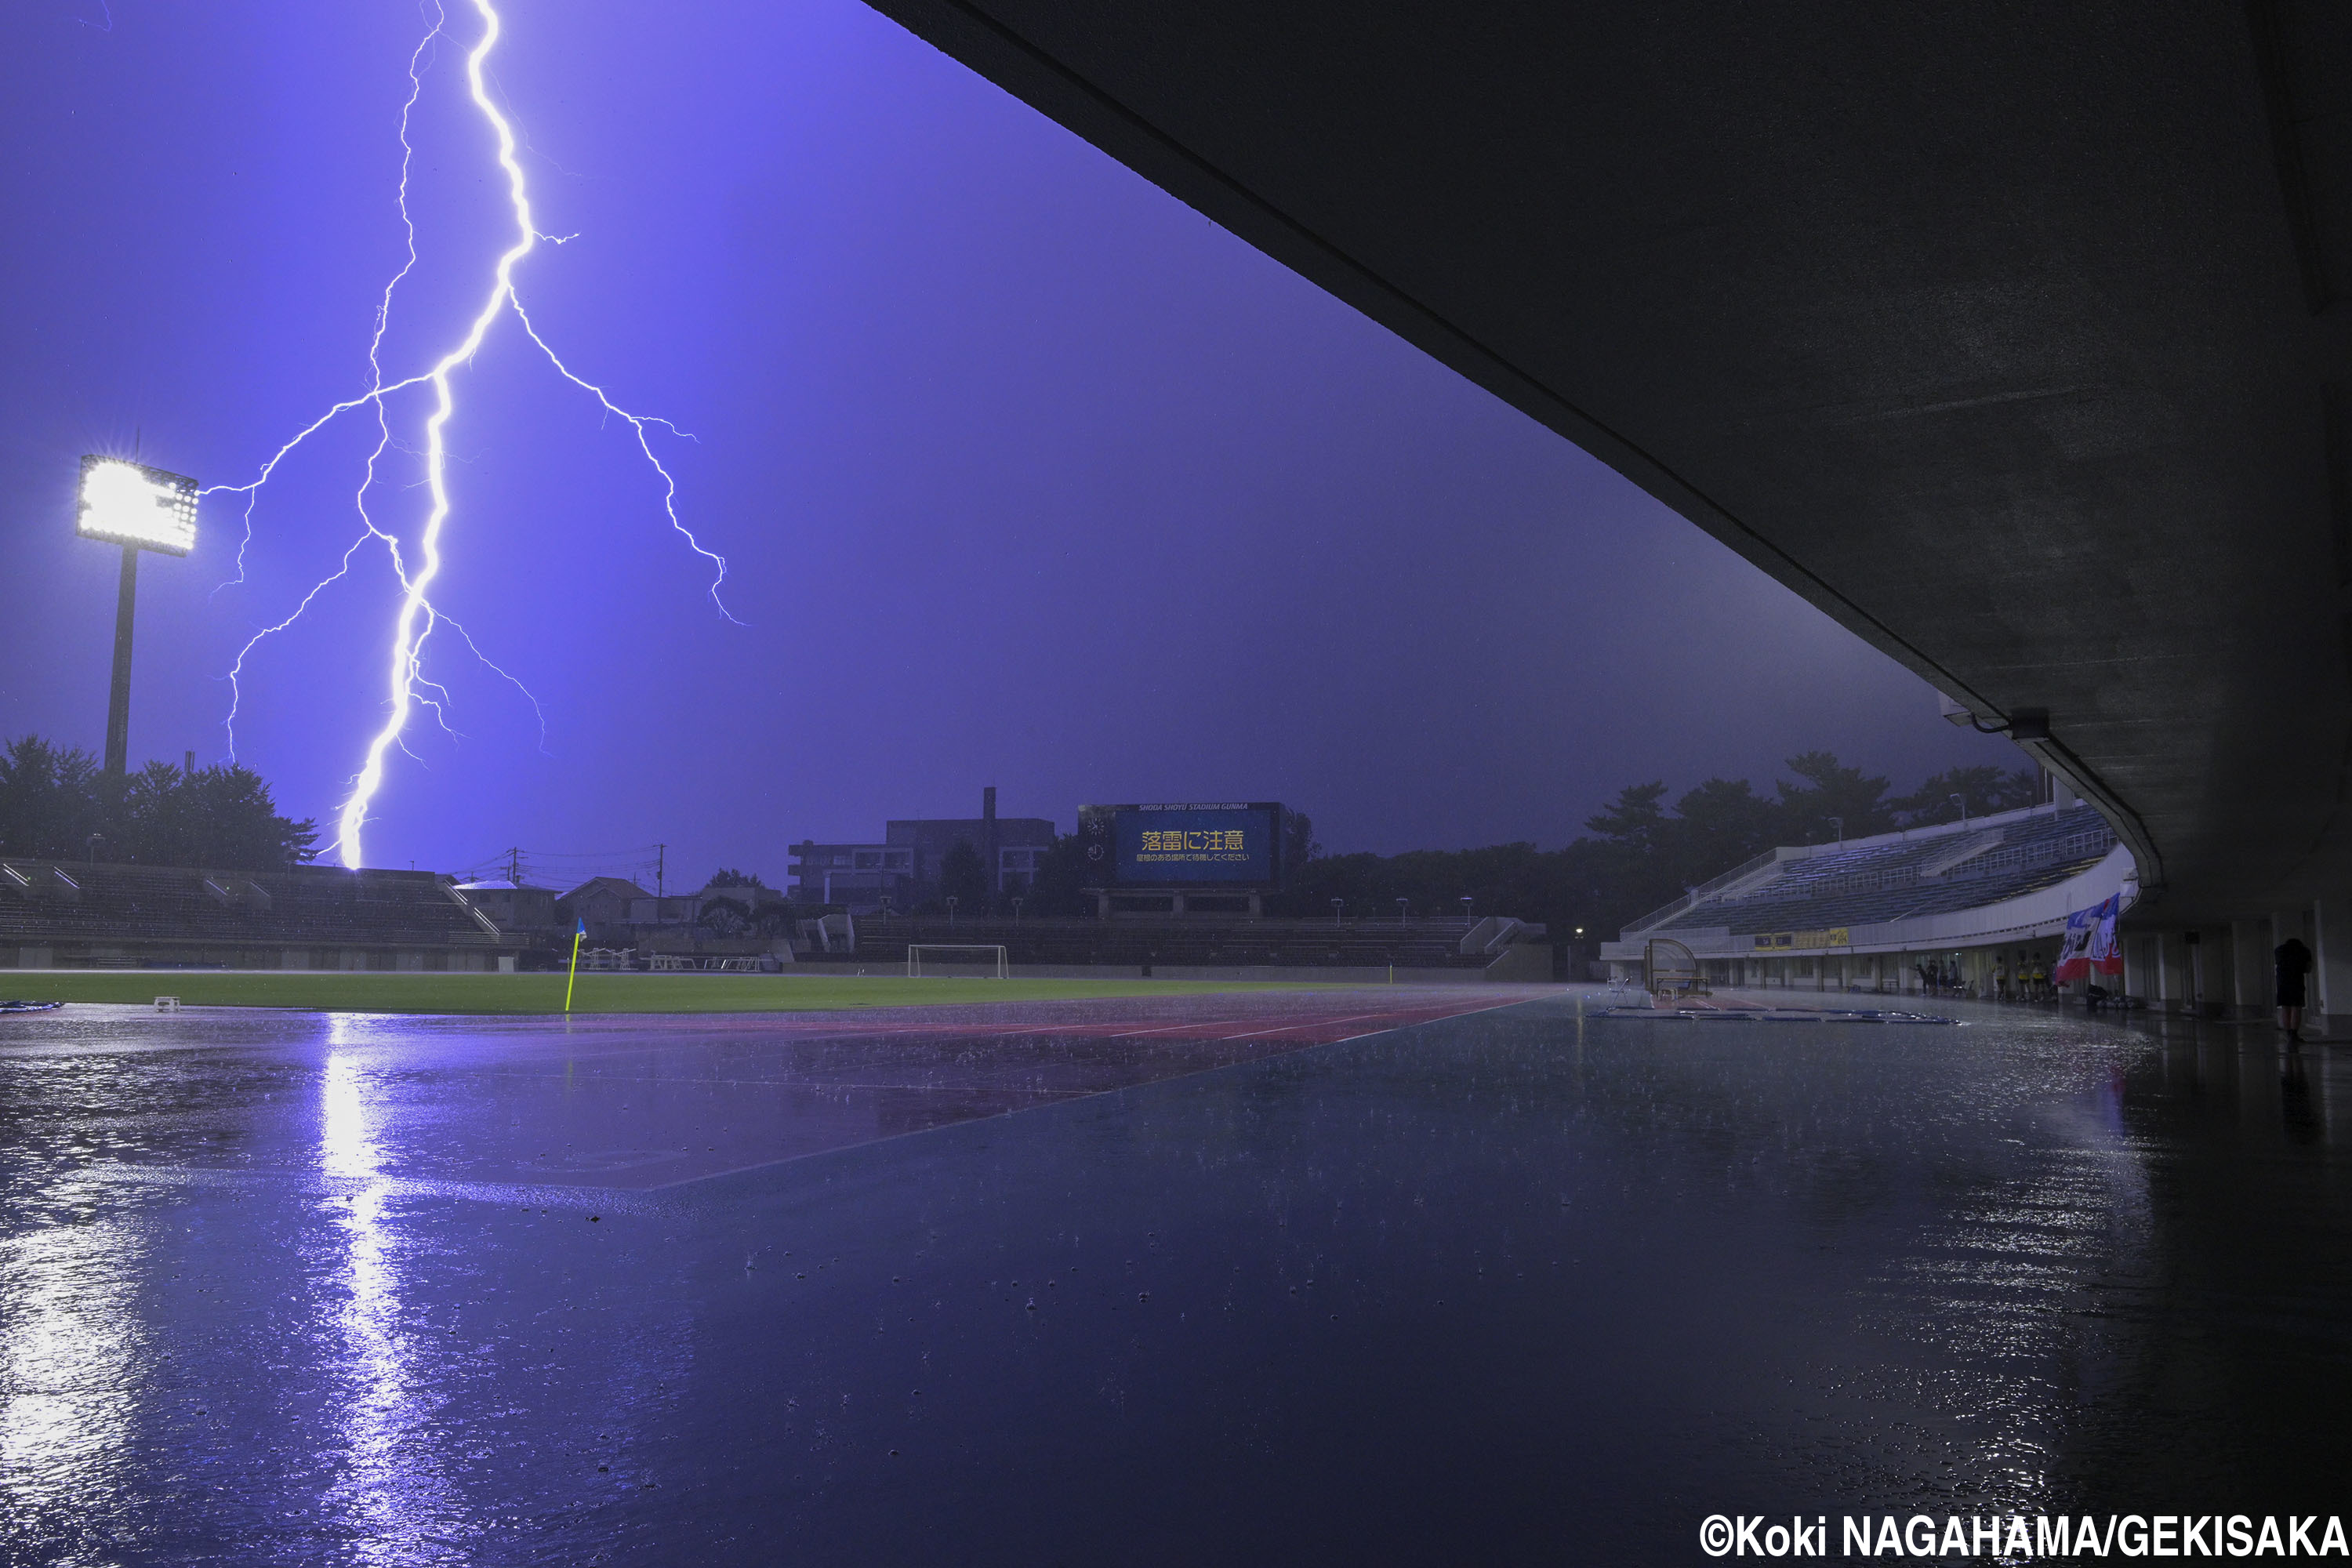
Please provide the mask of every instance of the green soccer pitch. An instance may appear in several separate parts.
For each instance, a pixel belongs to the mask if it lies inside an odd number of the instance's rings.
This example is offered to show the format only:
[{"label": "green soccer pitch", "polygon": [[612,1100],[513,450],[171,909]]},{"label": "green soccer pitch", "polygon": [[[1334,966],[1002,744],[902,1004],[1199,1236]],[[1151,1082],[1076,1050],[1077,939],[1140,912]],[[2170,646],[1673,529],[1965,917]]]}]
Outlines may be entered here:
[{"label": "green soccer pitch", "polygon": [[[63,971],[0,971],[0,999],[147,1005],[161,995],[177,996],[184,1005],[402,1014],[549,1015],[563,1012],[565,976],[562,973],[475,974],[342,972]],[[1344,988],[1299,983],[1114,980],[919,978],[845,976],[583,973],[578,977],[572,1010],[576,1014],[669,1014],[809,1011],[880,1006],[1160,995],[1174,994]]]}]

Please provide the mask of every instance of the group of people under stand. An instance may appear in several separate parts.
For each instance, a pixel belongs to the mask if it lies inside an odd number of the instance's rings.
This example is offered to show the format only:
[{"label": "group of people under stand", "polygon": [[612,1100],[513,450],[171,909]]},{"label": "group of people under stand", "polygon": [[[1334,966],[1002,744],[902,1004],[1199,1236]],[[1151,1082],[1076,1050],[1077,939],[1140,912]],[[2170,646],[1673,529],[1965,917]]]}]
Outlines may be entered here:
[{"label": "group of people under stand", "polygon": [[2013,975],[2007,962],[1996,961],[1992,974],[1993,994],[1996,999],[2004,1002],[2013,1000],[2049,1001],[2054,995],[2047,971],[2038,963],[2029,969],[2021,964]]},{"label": "group of people under stand", "polygon": [[[2298,938],[2292,936],[2274,949],[2274,984],[2279,1030],[2286,1034],[2290,1049],[2301,1044],[2308,977],[2315,963],[2311,949]],[[1990,975],[1991,994],[1999,1000],[2042,1001],[2053,995],[2047,973],[2042,966],[2021,967],[2013,976],[2006,961],[1996,962]],[[1957,962],[1924,961],[1914,965],[1924,994],[1941,996],[1957,996],[1969,994]]]},{"label": "group of people under stand", "polygon": [[[2029,970],[2021,967],[2013,977],[2006,960],[1996,963],[1990,976],[1991,997],[2000,1001],[2021,1000],[2047,1000],[2052,994],[2047,973],[2038,965]],[[1924,994],[1940,996],[1962,996],[1973,994],[1957,961],[1925,961],[1914,965]]]},{"label": "group of people under stand", "polygon": [[1939,996],[1958,994],[1960,987],[1959,972],[1957,964],[1936,961],[1924,961],[1915,965],[1923,994]]}]

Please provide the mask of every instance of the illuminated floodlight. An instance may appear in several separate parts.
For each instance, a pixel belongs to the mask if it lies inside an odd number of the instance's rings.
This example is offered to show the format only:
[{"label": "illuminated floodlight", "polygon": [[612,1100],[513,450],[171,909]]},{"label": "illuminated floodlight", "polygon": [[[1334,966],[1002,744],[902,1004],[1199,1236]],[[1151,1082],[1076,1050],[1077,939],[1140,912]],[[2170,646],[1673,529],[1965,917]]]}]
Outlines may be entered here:
[{"label": "illuminated floodlight", "polygon": [[119,458],[88,456],[82,457],[77,518],[77,534],[132,548],[184,557],[194,546],[198,483],[194,479]]},{"label": "illuminated floodlight", "polygon": [[142,551],[185,557],[194,546],[198,483],[191,478],[119,458],[85,455],[81,459],[77,513],[77,534],[121,547],[121,555],[105,759],[106,772],[119,779],[126,775],[130,685],[138,559]]}]

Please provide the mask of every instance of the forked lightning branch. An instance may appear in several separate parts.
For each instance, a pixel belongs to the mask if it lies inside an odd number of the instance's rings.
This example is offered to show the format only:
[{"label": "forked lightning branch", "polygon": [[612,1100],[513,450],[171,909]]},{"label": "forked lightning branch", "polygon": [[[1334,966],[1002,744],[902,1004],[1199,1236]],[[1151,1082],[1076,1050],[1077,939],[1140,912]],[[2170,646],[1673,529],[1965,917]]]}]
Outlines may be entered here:
[{"label": "forked lightning branch", "polygon": [[[431,593],[442,571],[456,510],[448,484],[448,435],[459,409],[455,374],[471,362],[506,316],[561,375],[594,399],[602,413],[623,420],[660,485],[661,506],[672,530],[712,567],[711,597],[722,616],[726,560],[703,543],[677,515],[677,482],[653,448],[650,426],[685,436],[666,420],[633,413],[566,364],[533,323],[516,291],[516,270],[543,243],[561,243],[536,226],[526,173],[517,156],[517,137],[488,89],[485,65],[500,38],[501,18],[489,0],[469,0],[481,31],[464,59],[467,98],[488,132],[512,216],[512,237],[488,264],[479,304],[429,364],[396,379],[386,379],[380,354],[398,290],[418,260],[409,202],[414,150],[408,132],[432,54],[448,19],[436,4],[408,67],[409,93],[399,117],[402,162],[395,203],[407,239],[407,258],[383,289],[369,348],[371,383],[356,395],[337,403],[278,447],[251,481],[194,491],[193,481],[97,458],[84,480],[84,533],[92,507],[120,514],[133,483],[178,483],[189,493],[246,495],[247,545],[252,543],[256,499],[284,462],[313,436],[343,416],[365,410],[378,422],[377,440],[357,479],[353,500],[361,526],[334,572],[310,590],[283,619],[257,630],[231,666],[230,750],[247,658],[267,639],[296,624],[329,586],[349,574],[364,547],[380,546],[401,593],[383,641],[381,713],[336,816],[335,854],[347,868],[363,863],[362,835],[385,781],[389,759],[421,706],[445,724],[447,690],[425,673],[428,645],[444,624],[479,658],[471,637],[436,604]],[[372,507],[387,451],[397,445],[419,454],[425,496],[422,515],[406,522],[380,520]],[[162,542],[126,539],[122,617],[118,635],[116,710],[127,712],[130,595],[137,549],[163,549],[184,554],[194,539],[193,509],[178,520],[187,537]],[[395,409],[412,404],[414,443],[397,441]],[[506,679],[515,679],[483,657],[482,663]],[[121,742],[110,725],[110,755]]]}]

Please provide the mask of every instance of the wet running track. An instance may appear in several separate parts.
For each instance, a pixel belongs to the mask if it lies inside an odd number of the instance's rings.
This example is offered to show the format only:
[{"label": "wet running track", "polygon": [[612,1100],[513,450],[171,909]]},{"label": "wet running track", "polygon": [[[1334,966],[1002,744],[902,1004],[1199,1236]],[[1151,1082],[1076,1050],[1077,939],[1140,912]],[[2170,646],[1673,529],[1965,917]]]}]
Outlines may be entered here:
[{"label": "wet running track", "polygon": [[1691,1562],[1707,1513],[2351,1512],[2352,1050],[2281,1051],[2264,1030],[2148,1026],[1949,1005],[1966,1026],[1600,1019],[1572,994],[1398,989],[845,1015],[536,1023],[96,1008],[0,1021],[0,1562],[67,1563]]}]

